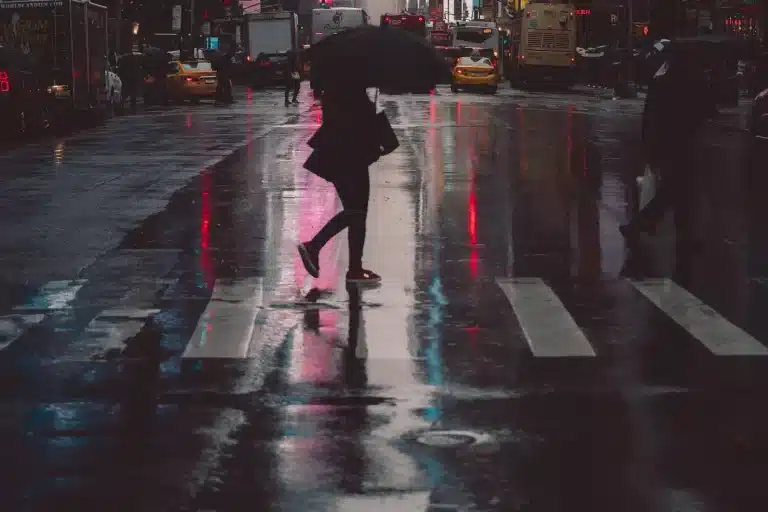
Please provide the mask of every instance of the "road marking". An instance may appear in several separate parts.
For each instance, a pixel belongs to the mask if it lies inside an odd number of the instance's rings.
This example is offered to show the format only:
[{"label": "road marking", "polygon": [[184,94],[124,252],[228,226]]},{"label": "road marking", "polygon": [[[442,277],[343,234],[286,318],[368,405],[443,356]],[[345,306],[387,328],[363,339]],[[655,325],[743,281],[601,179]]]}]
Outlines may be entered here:
[{"label": "road marking", "polygon": [[768,349],[755,338],[723,317],[692,294],[669,279],[650,279],[639,281],[630,281],[637,290],[700,342],[716,356],[768,356]]},{"label": "road marking", "polygon": [[377,493],[373,491],[370,496],[350,496],[339,498],[335,508],[336,512],[358,512],[362,510],[372,510],[384,512],[397,512],[403,510],[422,511],[434,509],[430,505],[430,492]]},{"label": "road marking", "polygon": [[214,287],[212,297],[198,322],[195,330],[182,356],[187,359],[216,358],[246,358],[253,333],[257,316],[263,305],[263,287],[261,277],[231,282],[217,282]]},{"label": "road marking", "polygon": [[45,318],[45,314],[30,314],[26,315],[8,315],[0,317],[0,351],[4,350],[21,337],[29,328],[42,322]]},{"label": "road marking", "polygon": [[593,357],[597,354],[568,311],[549,286],[538,278],[498,278],[497,283],[508,299],[514,310],[534,357]]},{"label": "road marking", "polygon": [[50,281],[41,287],[36,295],[31,298],[23,305],[12,308],[14,312],[42,312],[69,309],[74,301],[78,292],[85,284],[86,280],[65,280],[63,281]]},{"label": "road marking", "polygon": [[90,362],[107,361],[112,356],[119,356],[127,346],[127,342],[137,335],[145,326],[149,318],[159,313],[160,309],[145,309],[122,306],[105,310],[92,319],[86,327],[76,343],[70,348],[70,352],[64,356],[55,358],[55,363],[68,362]]}]

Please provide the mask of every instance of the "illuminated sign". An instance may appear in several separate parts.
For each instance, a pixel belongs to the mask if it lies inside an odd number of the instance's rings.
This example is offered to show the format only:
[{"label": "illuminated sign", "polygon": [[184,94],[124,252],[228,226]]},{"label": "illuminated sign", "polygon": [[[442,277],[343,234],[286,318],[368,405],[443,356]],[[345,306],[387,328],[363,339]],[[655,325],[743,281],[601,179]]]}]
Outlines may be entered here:
[{"label": "illuminated sign", "polygon": [[575,13],[577,16],[582,16],[591,15],[591,9],[577,9],[576,8]]}]

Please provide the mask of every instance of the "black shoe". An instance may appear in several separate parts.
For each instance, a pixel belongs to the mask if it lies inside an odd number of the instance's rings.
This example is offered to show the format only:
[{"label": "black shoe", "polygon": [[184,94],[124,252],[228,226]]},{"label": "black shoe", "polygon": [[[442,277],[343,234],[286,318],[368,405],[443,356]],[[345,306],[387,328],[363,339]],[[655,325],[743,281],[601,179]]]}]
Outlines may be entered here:
[{"label": "black shoe", "polygon": [[375,273],[369,270],[363,269],[358,270],[349,270],[346,275],[346,279],[347,283],[354,284],[377,284],[381,282],[381,277]]},{"label": "black shoe", "polygon": [[290,105],[290,102],[286,101],[285,103],[285,107],[290,107],[291,103]]},{"label": "black shoe", "polygon": [[297,247],[305,269],[312,277],[317,278],[319,277],[319,254],[307,244],[301,243]]},{"label": "black shoe", "polygon": [[293,99],[292,103],[296,105],[300,104],[299,103],[298,99]]}]

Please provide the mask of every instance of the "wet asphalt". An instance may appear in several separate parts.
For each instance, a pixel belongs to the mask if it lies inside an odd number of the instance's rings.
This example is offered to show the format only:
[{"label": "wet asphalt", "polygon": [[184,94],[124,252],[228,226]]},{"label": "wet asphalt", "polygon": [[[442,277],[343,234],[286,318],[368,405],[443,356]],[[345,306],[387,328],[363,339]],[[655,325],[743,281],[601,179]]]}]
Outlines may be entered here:
[{"label": "wet asphalt", "polygon": [[340,208],[331,186],[301,168],[322,114],[304,93],[300,106],[284,108],[279,91],[242,93],[233,107],[189,106],[142,111],[70,137],[38,141],[0,154],[0,454],[0,510],[14,511],[430,511],[755,512],[765,509],[767,462],[768,279],[759,174],[745,133],[708,123],[696,152],[697,247],[680,254],[672,222],[630,255],[617,229],[637,207],[635,175],[643,166],[639,137],[641,102],[559,93],[452,94],[443,88],[436,95],[380,97],[402,147],[373,165],[365,265],[384,276],[379,289],[345,287],[346,237],[337,237],[321,254],[321,278],[308,278],[294,249],[297,241],[307,239]]}]

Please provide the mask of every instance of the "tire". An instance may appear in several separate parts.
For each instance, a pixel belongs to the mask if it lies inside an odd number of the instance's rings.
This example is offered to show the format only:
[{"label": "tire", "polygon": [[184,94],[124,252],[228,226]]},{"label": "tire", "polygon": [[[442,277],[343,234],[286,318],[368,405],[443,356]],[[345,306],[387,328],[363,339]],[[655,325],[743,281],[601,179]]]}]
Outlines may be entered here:
[{"label": "tire", "polygon": [[458,87],[454,86],[456,85],[451,85],[451,91],[454,93],[458,93],[459,91]]},{"label": "tire", "polygon": [[497,94],[498,90],[498,88],[497,86],[493,86],[489,88],[488,92],[492,95],[493,95]]}]

